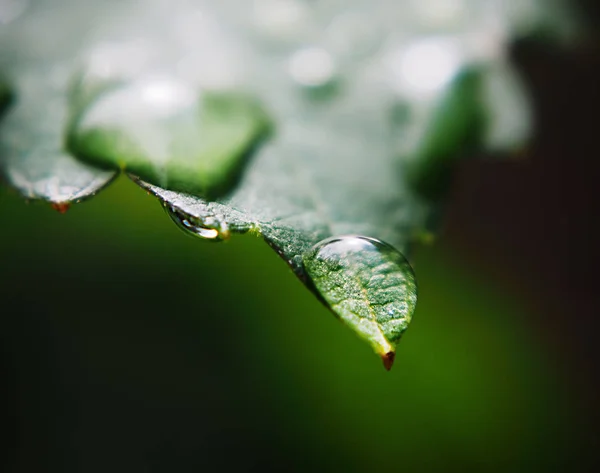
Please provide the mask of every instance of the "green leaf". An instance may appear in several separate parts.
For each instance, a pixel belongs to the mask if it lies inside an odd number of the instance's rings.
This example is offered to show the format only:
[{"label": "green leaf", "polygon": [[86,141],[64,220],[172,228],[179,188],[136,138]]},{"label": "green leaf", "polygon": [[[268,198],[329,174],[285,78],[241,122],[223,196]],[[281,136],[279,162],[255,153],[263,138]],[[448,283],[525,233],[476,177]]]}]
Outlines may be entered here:
[{"label": "green leaf", "polygon": [[14,98],[0,126],[0,173],[6,182],[21,192],[27,198],[44,200],[59,205],[76,202],[93,195],[109,183],[115,176],[114,172],[101,170],[77,161],[65,148],[63,138],[68,126],[71,114],[76,111],[68,99],[71,77],[75,70],[73,59],[76,50],[83,47],[83,43],[73,39],[81,36],[94,21],[89,16],[86,21],[69,21],[75,18],[85,19],[81,5],[73,3],[71,8],[60,8],[51,1],[30,2],[28,11],[0,29],[0,67],[12,87]]},{"label": "green leaf", "polygon": [[102,167],[125,170],[169,189],[174,189],[208,197],[215,197],[231,188],[239,177],[247,159],[271,127],[264,112],[256,102],[244,95],[209,91],[202,94],[193,88],[172,80],[153,79],[109,88],[76,119],[70,129],[68,143],[72,152],[85,162]]},{"label": "green leaf", "polygon": [[[508,38],[535,30],[537,24],[560,24],[563,16],[550,16],[547,1],[492,3],[499,11],[478,8],[476,1],[455,12],[428,8],[426,2],[349,1],[340,9],[327,2],[267,0],[260,2],[216,1],[133,1],[50,0],[31,3],[30,10],[0,32],[0,67],[15,86],[15,102],[0,127],[0,169],[8,182],[29,197],[60,203],[75,201],[97,192],[122,168],[161,201],[175,222],[191,234],[213,241],[227,239],[233,232],[259,234],[335,313],[387,357],[411,318],[416,293],[411,269],[400,254],[408,255],[411,243],[426,234],[437,214],[457,160],[482,150],[514,147],[512,123],[528,131],[530,118],[520,90],[503,58]],[[320,272],[318,246],[324,239],[357,234],[363,242],[387,241],[380,265],[369,250],[355,257],[347,253],[339,271]],[[381,281],[355,310],[335,303],[329,288],[342,277],[347,301],[365,281]],[[393,331],[376,309],[387,286],[400,278],[404,286],[390,293],[399,325]],[[376,330],[363,330],[357,319],[368,321]],[[379,272],[386,261],[396,268]],[[258,148],[272,127],[273,134]],[[360,285],[353,273],[360,268]]]},{"label": "green leaf", "polygon": [[63,90],[54,88],[46,77],[17,76],[16,94],[18,98],[9,110],[0,127],[0,156],[1,168],[5,180],[28,198],[45,200],[57,204],[75,202],[94,194],[109,183],[115,176],[114,172],[101,170],[78,161],[63,147],[63,136],[69,113]]},{"label": "green leaf", "polygon": [[395,347],[409,324],[417,302],[417,288],[413,270],[405,257],[392,247],[382,242],[369,238],[353,236],[327,238],[304,255],[304,266],[315,287],[334,313],[364,339],[368,341],[382,358],[386,369],[390,369],[394,361]]},{"label": "green leaf", "polygon": [[451,182],[452,173],[459,159],[470,154],[480,146],[485,125],[484,118],[485,112],[481,87],[483,72],[479,69],[469,69],[461,72],[454,80],[432,113],[432,117],[416,150],[407,161],[406,170],[409,182],[420,195],[432,200],[438,200],[446,194]]}]

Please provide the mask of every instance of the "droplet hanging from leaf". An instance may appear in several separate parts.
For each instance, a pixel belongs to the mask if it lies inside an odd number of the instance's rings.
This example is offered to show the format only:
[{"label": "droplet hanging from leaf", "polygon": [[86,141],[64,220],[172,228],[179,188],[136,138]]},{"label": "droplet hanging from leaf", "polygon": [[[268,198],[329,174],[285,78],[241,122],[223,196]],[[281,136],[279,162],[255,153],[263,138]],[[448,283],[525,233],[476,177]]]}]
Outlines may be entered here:
[{"label": "droplet hanging from leaf", "polygon": [[217,216],[209,216],[202,218],[194,217],[175,207],[169,205],[165,207],[168,214],[171,218],[184,232],[205,240],[214,241],[222,241],[230,238],[230,231],[225,221],[221,218]]},{"label": "droplet hanging from leaf", "polygon": [[361,236],[350,235],[326,239],[314,246],[303,258],[305,268],[315,288],[334,313],[346,324],[360,336],[369,342],[374,349],[382,358],[386,369],[390,369],[394,359],[395,347],[409,324],[417,303],[417,286],[413,270],[404,256],[393,247],[377,239]]}]

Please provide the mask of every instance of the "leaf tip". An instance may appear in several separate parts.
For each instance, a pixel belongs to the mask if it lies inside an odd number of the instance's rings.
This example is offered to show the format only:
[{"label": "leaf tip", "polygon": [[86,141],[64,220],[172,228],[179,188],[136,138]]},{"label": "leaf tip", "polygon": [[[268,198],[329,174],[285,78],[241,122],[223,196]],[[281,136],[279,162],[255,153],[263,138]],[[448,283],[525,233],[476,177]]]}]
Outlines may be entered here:
[{"label": "leaf tip", "polygon": [[64,214],[70,209],[71,205],[70,203],[66,202],[53,202],[55,203],[51,203],[51,207],[55,210],[59,212],[60,214]]},{"label": "leaf tip", "polygon": [[383,363],[384,366],[387,371],[390,371],[393,365],[395,358],[395,353],[394,351],[390,351],[388,352],[381,355],[381,356]]}]

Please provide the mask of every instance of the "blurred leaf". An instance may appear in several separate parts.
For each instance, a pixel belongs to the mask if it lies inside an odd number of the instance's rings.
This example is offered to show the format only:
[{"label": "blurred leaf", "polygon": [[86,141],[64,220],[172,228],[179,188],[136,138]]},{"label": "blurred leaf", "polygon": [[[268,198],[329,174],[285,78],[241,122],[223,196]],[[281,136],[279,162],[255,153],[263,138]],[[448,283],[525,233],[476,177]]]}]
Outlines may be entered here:
[{"label": "blurred leaf", "polygon": [[30,74],[22,75],[16,74],[16,94],[18,98],[10,108],[0,127],[0,155],[2,166],[1,170],[6,180],[28,198],[40,199],[59,204],[77,201],[92,195],[109,183],[115,176],[115,172],[102,170],[77,161],[63,147],[63,133],[69,114],[64,96],[67,84],[54,85],[52,78]]},{"label": "blurred leaf", "polygon": [[163,186],[208,197],[215,196],[232,186],[252,151],[269,129],[269,122],[264,112],[254,101],[239,95],[210,92],[199,96],[196,90],[179,83],[153,80],[110,88],[72,123],[68,139],[70,149],[82,160],[98,166],[125,170]]},{"label": "blurred leaf", "polygon": [[423,138],[406,166],[409,181],[416,191],[434,201],[438,200],[444,196],[448,190],[451,181],[452,173],[458,160],[480,147],[485,126],[485,111],[482,92],[483,71],[479,69],[464,70],[454,81],[453,85],[437,106],[427,127]]}]

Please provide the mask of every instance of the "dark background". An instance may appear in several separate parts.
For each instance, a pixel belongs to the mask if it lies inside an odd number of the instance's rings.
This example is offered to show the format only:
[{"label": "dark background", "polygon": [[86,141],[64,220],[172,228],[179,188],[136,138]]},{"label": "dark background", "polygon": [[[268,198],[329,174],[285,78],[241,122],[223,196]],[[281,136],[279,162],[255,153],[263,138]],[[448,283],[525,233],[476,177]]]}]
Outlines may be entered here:
[{"label": "dark background", "polygon": [[519,42],[513,55],[530,88],[536,108],[537,134],[531,148],[513,160],[474,159],[464,163],[457,174],[441,234],[433,246],[417,248],[413,260],[420,282],[420,302],[412,325],[399,347],[395,368],[387,374],[369,347],[340,325],[261,240],[245,235],[223,245],[206,244],[181,234],[152,198],[123,178],[93,199],[60,215],[42,204],[29,204],[7,189],[0,190],[0,266],[2,395],[0,428],[4,431],[6,453],[2,458],[8,471],[104,472],[109,471],[472,471],[499,472],[598,471],[600,450],[598,364],[599,305],[596,248],[600,235],[595,221],[600,212],[598,135],[600,47],[590,38],[573,50],[549,49],[532,42]]}]

